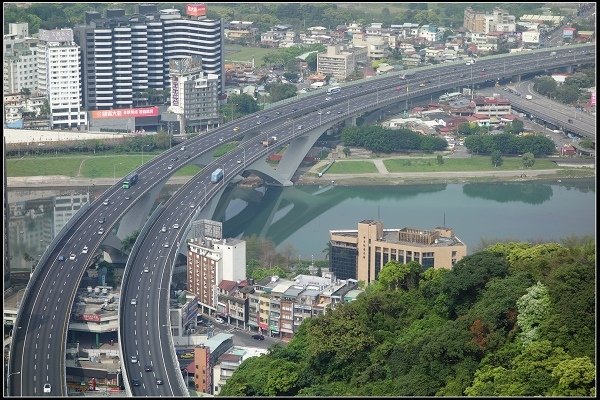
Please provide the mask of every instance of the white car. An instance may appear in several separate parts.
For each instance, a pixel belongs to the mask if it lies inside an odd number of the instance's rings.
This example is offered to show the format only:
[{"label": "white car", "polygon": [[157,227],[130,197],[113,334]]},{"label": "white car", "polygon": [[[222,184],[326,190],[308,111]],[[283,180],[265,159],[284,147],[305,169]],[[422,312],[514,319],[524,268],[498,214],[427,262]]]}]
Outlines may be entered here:
[{"label": "white car", "polygon": [[170,247],[169,246],[169,244],[168,243],[164,243],[163,247],[164,246],[166,248]]},{"label": "white car", "polygon": [[107,200],[103,201],[103,205],[108,206],[110,202],[107,198]]},{"label": "white car", "polygon": [[168,165],[167,169],[168,167],[168,170],[171,170],[173,167],[173,165]]},{"label": "white car", "polygon": [[161,232],[166,232],[167,230],[166,226],[164,226],[161,228]]},{"label": "white car", "polygon": [[89,247],[85,246],[84,247],[82,250],[82,254],[87,254],[88,252],[88,248]]},{"label": "white car", "polygon": [[132,363],[137,363],[138,361],[137,356],[131,356],[131,358],[130,358]]},{"label": "white car", "polygon": [[223,323],[226,321],[220,317],[216,317],[215,320],[215,321],[219,323]]},{"label": "white car", "polygon": [[241,160],[237,160],[237,163],[240,164],[241,164]]},{"label": "white car", "polygon": [[50,393],[51,391],[51,387],[50,383],[45,383],[47,384],[44,384],[43,388],[43,392],[46,393]]},{"label": "white car", "polygon": [[190,207],[191,208],[195,208],[195,205],[194,204],[190,204],[189,208]]},{"label": "white car", "polygon": [[74,253],[71,253],[69,259],[71,260],[75,260],[76,256]]},{"label": "white car", "polygon": [[[134,298],[135,299],[131,299],[131,305],[135,305],[137,304],[137,300]],[[133,359],[132,362],[134,362]]]},{"label": "white car", "polygon": [[148,273],[149,272],[149,268],[147,267],[145,267],[143,271],[144,273]]},{"label": "white car", "polygon": [[317,115],[318,113],[318,115],[322,115],[322,111],[318,111]]},{"label": "white car", "polygon": [[100,235],[102,235],[104,233],[104,229],[102,228],[100,228],[97,233]]},{"label": "white car", "polygon": [[179,228],[179,224],[174,224],[173,227],[174,229],[178,229]]}]

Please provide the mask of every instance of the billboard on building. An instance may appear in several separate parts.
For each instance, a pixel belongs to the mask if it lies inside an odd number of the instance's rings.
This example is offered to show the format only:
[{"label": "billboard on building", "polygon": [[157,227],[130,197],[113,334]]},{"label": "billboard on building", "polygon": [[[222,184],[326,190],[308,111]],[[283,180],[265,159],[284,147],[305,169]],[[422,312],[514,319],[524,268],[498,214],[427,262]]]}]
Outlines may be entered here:
[{"label": "billboard on building", "polygon": [[189,16],[205,16],[206,14],[206,5],[204,4],[187,4],[186,7],[186,14]]},{"label": "billboard on building", "polygon": [[82,314],[79,319],[83,321],[96,322],[100,322],[101,320],[100,316],[95,314]]},{"label": "billboard on building", "polygon": [[91,112],[92,119],[102,119],[125,118],[144,117],[159,116],[159,110],[157,106],[152,107],[136,108],[113,109],[111,110],[95,110]]},{"label": "billboard on building", "polygon": [[197,315],[198,311],[198,299],[196,295],[192,300],[188,302],[182,313],[182,319],[183,317],[182,326],[186,327],[185,326],[187,325],[191,322],[196,320]]},{"label": "billboard on building", "polygon": [[590,101],[589,100],[589,105],[593,107],[594,106],[596,106],[596,92],[594,91],[595,92],[591,92]]}]

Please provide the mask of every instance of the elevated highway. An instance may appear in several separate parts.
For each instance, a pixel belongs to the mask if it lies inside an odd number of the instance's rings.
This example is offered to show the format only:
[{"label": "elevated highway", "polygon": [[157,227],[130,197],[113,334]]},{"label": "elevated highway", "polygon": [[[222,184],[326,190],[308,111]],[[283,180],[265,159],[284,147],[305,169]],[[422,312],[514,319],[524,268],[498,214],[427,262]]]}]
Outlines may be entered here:
[{"label": "elevated highway", "polygon": [[[180,145],[163,153],[137,170],[141,180],[129,190],[121,189],[121,180],[92,203],[80,210],[52,242],[40,260],[27,287],[17,319],[10,355],[8,382],[10,395],[23,396],[43,395],[43,384],[50,383],[52,396],[66,396],[65,353],[68,323],[74,297],[80,281],[93,256],[110,232],[117,230],[123,235],[137,228],[133,223],[123,224],[123,220],[143,223],[161,187],[176,170],[194,161],[204,166],[203,170],[185,185],[146,222],[128,260],[122,287],[120,325],[123,373],[129,394],[187,396],[170,342],[171,338],[168,325],[168,290],[171,272],[178,248],[184,241],[185,230],[196,215],[200,215],[211,199],[219,195],[227,183],[245,171],[253,168],[283,184],[289,184],[290,172],[318,137],[327,127],[390,104],[455,88],[517,75],[595,62],[595,45],[569,46],[579,51],[574,55],[567,54],[566,49],[545,49],[525,53],[497,56],[479,60],[475,67],[467,68],[463,62],[419,69],[405,81],[401,81],[396,73],[343,86],[341,93],[329,96],[321,91],[278,103],[266,110],[240,119],[185,142],[183,151]],[[261,158],[274,149],[260,145],[263,136],[278,136],[278,145],[289,145],[288,149],[280,166],[291,165],[282,174],[261,165]],[[224,142],[236,140],[240,143],[236,149],[215,161],[204,164],[197,161]],[[128,361],[135,354],[149,358],[155,369],[150,373],[139,370],[139,366]],[[209,173],[221,166],[225,172],[223,180],[217,184],[209,183]],[[141,372],[142,386],[129,388],[130,379]],[[100,217],[105,218],[104,233],[97,234]],[[156,229],[164,225],[173,229],[159,235]],[[130,304],[132,297],[141,301],[134,306]],[[144,266],[151,267],[153,272],[143,273]],[[157,377],[164,381],[165,385],[156,385]],[[89,248],[89,253],[82,254],[83,245]],[[66,257],[65,261],[58,261],[60,255]],[[558,53],[554,56],[549,55],[552,50]],[[181,228],[172,228],[177,222]]]}]

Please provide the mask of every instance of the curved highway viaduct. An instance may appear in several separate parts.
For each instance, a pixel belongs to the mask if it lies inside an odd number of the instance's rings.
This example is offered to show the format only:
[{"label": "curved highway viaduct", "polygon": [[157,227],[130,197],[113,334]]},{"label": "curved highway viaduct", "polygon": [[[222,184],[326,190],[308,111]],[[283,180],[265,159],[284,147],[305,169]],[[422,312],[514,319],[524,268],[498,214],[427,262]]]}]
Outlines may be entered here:
[{"label": "curved highway viaduct", "polygon": [[[132,335],[136,324],[148,325],[154,334],[135,338],[123,337],[121,341],[124,376],[136,373],[127,359],[136,352],[149,353],[155,362],[156,372],[150,376],[144,376],[143,385],[135,389],[134,395],[186,395],[172,347],[168,349],[171,338],[168,325],[168,286],[177,248],[192,218],[200,214],[211,198],[219,195],[225,184],[256,163],[255,169],[284,184],[288,183],[296,161],[305,155],[292,152],[283,158],[281,166],[290,165],[278,173],[260,166],[260,160],[272,149],[261,146],[262,135],[277,136],[279,145],[287,145],[300,153],[328,126],[398,101],[499,78],[595,62],[595,45],[569,46],[579,52],[574,56],[567,55],[566,49],[546,49],[517,54],[488,57],[477,62],[477,68],[487,68],[479,73],[465,74],[464,63],[419,68],[406,82],[400,82],[396,73],[345,86],[328,103],[323,99],[328,96],[322,91],[279,103],[255,116],[247,116],[186,142],[184,151],[179,147],[168,150],[138,169],[140,180],[131,190],[123,191],[119,182],[77,213],[53,241],[41,258],[27,287],[16,321],[10,354],[8,382],[10,395],[27,396],[41,395],[44,383],[51,383],[51,395],[66,395],[65,352],[70,311],[80,281],[96,250],[113,230],[124,234],[141,226],[161,187],[175,171],[193,160],[181,157],[189,153],[194,159],[213,151],[223,141],[241,140],[240,145],[231,152],[208,164],[147,221],[127,263],[121,299],[121,334]],[[152,309],[147,301],[144,311],[131,318],[122,318],[133,308],[127,301],[135,296],[140,299],[148,298],[143,289],[149,285],[158,291],[152,293]],[[154,228],[178,220],[182,229],[170,229],[165,237],[155,235]],[[225,177],[218,185],[209,184],[209,174],[216,167],[224,167]],[[153,261],[153,274],[147,273],[141,285],[140,268],[151,254],[156,257]],[[104,234],[96,234],[99,217],[106,218]],[[158,385],[152,381],[153,377],[161,377],[168,384]],[[89,254],[81,254],[84,245],[89,247]],[[58,261],[58,255],[68,256],[65,261]],[[167,164],[174,164],[174,170],[167,170]],[[549,55],[552,50],[557,52],[556,56]],[[399,82],[403,87],[397,90]],[[178,161],[171,161],[177,155]]]}]

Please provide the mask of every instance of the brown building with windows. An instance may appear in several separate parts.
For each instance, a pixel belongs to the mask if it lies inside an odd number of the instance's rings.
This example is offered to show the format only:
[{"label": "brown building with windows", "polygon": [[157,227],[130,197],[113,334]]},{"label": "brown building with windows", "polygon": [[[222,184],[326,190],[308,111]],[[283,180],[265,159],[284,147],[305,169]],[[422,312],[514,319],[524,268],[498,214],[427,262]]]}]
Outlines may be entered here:
[{"label": "brown building with windows", "polygon": [[467,255],[467,247],[454,233],[452,229],[444,227],[438,227],[433,230],[425,230],[413,228],[391,229],[383,229],[383,222],[368,220],[359,222],[357,230],[330,230],[330,271],[340,279],[356,279],[369,284],[378,278],[379,273],[385,264],[390,261],[397,261],[401,263],[407,263],[411,261],[417,261],[426,268],[443,268],[450,269],[459,260]]}]

